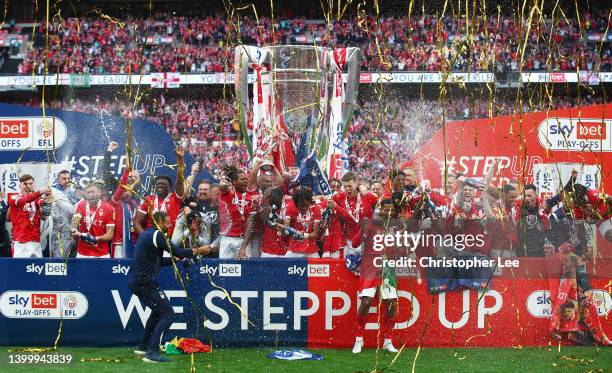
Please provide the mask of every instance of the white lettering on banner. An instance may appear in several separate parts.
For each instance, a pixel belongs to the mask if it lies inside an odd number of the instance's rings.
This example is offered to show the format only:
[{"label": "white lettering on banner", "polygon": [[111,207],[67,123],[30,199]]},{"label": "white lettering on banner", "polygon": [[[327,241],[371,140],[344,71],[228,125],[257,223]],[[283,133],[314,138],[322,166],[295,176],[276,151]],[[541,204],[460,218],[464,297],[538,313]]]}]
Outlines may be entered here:
[{"label": "white lettering on banner", "polygon": [[[481,298],[480,295],[483,292],[479,292],[478,310],[478,314],[477,327],[481,329],[485,327],[485,315],[489,316],[495,313],[499,312],[503,303],[502,297],[500,293],[494,290],[487,290]],[[494,305],[490,307],[486,306],[486,297],[492,297],[495,301]]]},{"label": "white lettering on banner", "polygon": [[228,326],[229,322],[229,317],[227,312],[223,309],[213,304],[212,299],[215,298],[225,299],[226,295],[223,291],[219,290],[213,290],[206,295],[205,300],[205,305],[207,309],[216,314],[222,319],[217,323],[213,322],[208,318],[204,321],[204,326],[212,330],[223,330]]},{"label": "white lettering on banner", "polygon": [[[291,292],[285,291],[232,290],[229,294],[240,306],[245,315],[256,320],[262,320],[262,325],[254,326],[263,330],[302,330],[303,319],[324,312],[325,330],[330,331],[350,310],[353,304],[350,296],[344,291],[325,291],[325,295],[305,290],[299,290]],[[209,314],[204,326],[215,331],[223,330],[230,326],[229,312],[236,313],[236,307],[227,302],[227,296],[223,291],[214,289],[208,292],[204,297],[204,308]],[[132,315],[136,313],[140,323],[144,327],[152,311],[143,305],[136,295],[132,295],[124,303],[118,290],[110,290],[122,325],[126,329]],[[454,315],[460,320],[450,322],[447,314],[446,293],[438,294],[438,316],[440,324],[447,329],[460,329],[468,324],[470,316],[470,290],[464,290],[462,294],[461,314]],[[475,305],[477,328],[482,329],[487,326],[486,316],[491,316],[499,312],[503,306],[503,297],[497,290],[490,290],[478,294],[479,302]],[[547,290],[536,290],[529,296],[526,305],[530,314],[535,317],[550,317],[550,298]],[[417,322],[420,316],[420,301],[409,291],[398,290],[398,297],[411,303],[411,312],[407,320],[398,319],[394,327],[399,330],[409,328]],[[593,289],[593,301],[600,316],[606,316],[612,307],[612,298],[605,290]],[[12,294],[12,307],[19,305],[24,307],[30,303],[30,297],[20,293],[18,298]],[[186,298],[184,290],[164,290],[168,298]],[[187,322],[174,322],[170,328],[174,330],[188,330]],[[249,330],[251,326],[246,317],[240,315],[240,330]],[[254,304],[261,306],[261,318],[249,311]],[[380,328],[377,323],[367,323],[366,329],[371,330]],[[173,306],[175,313],[184,313],[184,306]],[[288,298],[293,298],[293,307],[288,309],[290,303]],[[237,327],[237,318],[232,318],[231,322]],[[376,306],[370,308],[370,313],[376,313]],[[355,295],[355,303],[359,308],[359,300]],[[3,294],[2,299],[8,301],[9,297]],[[5,305],[3,313],[8,313]],[[459,313],[458,307],[452,307]],[[320,308],[324,301],[324,309]],[[214,299],[219,298],[220,303]]]},{"label": "white lettering on banner", "polygon": [[[75,156],[67,157],[62,161],[68,165],[68,170],[79,175],[79,184],[84,188],[91,179],[96,178],[103,156],[96,155],[90,156],[85,155],[78,158],[78,160]],[[132,163],[133,167],[141,173],[141,181],[142,187],[148,191],[152,181],[152,175],[156,175],[157,170],[163,167],[166,162],[165,156],[160,154],[149,154],[145,155],[144,160],[136,153]],[[126,164],[125,156],[119,157],[119,164],[111,168],[111,173],[116,176],[120,176],[125,168]]]},{"label": "white lettering on banner", "polygon": [[287,298],[287,291],[266,291],[264,293],[263,316],[263,330],[287,330],[287,323],[271,323],[271,314],[284,314],[284,307],[271,307],[271,298]]},{"label": "white lettering on banner", "polygon": [[[295,291],[294,294],[294,330],[301,330],[301,318],[304,317],[310,316],[315,314],[319,308],[320,304],[319,300],[316,294],[309,291]],[[306,308],[307,309],[302,309],[302,299],[308,298],[312,303],[311,306]],[[306,306],[308,303],[306,301]]]},{"label": "white lettering on banner", "polygon": [[[123,327],[125,330],[135,308],[143,327],[144,327],[152,312],[150,308],[142,306],[143,305],[136,295],[131,295],[126,308],[124,305],[118,290],[110,290]],[[184,290],[165,290],[164,293],[167,298],[186,297]],[[179,323],[175,322],[169,328],[173,330],[187,330],[187,323]],[[183,306],[173,306],[174,313],[183,313]]]},{"label": "white lettering on banner", "polygon": [[469,290],[464,290],[462,298],[463,300],[462,312],[460,320],[456,322],[451,322],[447,320],[446,313],[446,293],[439,293],[439,301],[438,314],[440,322],[443,326],[449,329],[457,329],[461,328],[466,325],[469,319],[469,315],[470,297]]},{"label": "white lettering on banner", "polygon": [[[543,162],[541,156],[528,156],[524,157],[515,156],[511,157],[503,156],[461,156],[457,157],[453,155],[448,159],[447,163],[448,171],[452,173],[460,172],[466,176],[471,177],[483,177],[493,165],[497,158],[499,161],[498,167],[502,174],[504,169],[507,169],[511,175],[516,176],[521,175],[522,171],[522,164],[526,164],[526,169],[527,175],[532,175],[532,170],[534,165],[539,164]],[[439,168],[443,172],[444,163],[442,163]]]},{"label": "white lettering on banner", "polygon": [[45,275],[50,276],[48,275],[63,276],[67,276],[67,264],[65,263],[45,263]]},{"label": "white lettering on banner", "polygon": [[123,302],[119,293],[118,290],[111,290],[112,296],[123,327],[125,329],[135,308],[143,326],[145,325],[151,313],[151,309],[143,306],[139,299],[135,295],[131,295],[127,307],[124,307]]},{"label": "white lettering on banner", "polygon": [[217,272],[218,268],[217,266],[207,265],[205,265],[200,267],[200,274],[205,275],[215,276]]},{"label": "white lettering on banner", "polygon": [[231,277],[240,277],[241,275],[241,264],[233,264],[221,263],[219,266],[219,274],[220,276]]},{"label": "white lettering on banner", "polygon": [[[184,290],[165,290],[164,292],[169,301],[171,298],[186,298],[186,294]],[[177,322],[171,324],[169,330],[187,330],[187,323]],[[183,306],[172,306],[173,310],[175,314],[183,314]]]},{"label": "white lettering on banner", "polygon": [[405,329],[413,325],[417,321],[420,314],[420,305],[418,300],[412,293],[402,290],[397,291],[398,299],[401,298],[407,299],[412,305],[412,310],[410,319],[405,322],[399,322],[395,324],[395,329],[402,330],[400,329]]},{"label": "white lettering on banner", "polygon": [[44,274],[47,276],[53,275],[56,276],[67,276],[67,267],[66,263],[45,263],[45,265],[37,265],[33,263],[26,266],[26,273],[35,273],[39,275],[42,275],[44,267]]},{"label": "white lettering on banner", "polygon": [[115,274],[121,274],[125,276],[127,275],[130,269],[130,266],[124,266],[120,264],[119,264],[112,267],[112,273]]},{"label": "white lettering on banner", "polygon": [[[325,330],[333,330],[333,318],[336,316],[341,316],[345,314],[350,310],[351,304],[351,300],[348,295],[344,292],[340,291],[326,291],[326,301],[325,324]],[[333,309],[333,301],[338,298],[343,301],[342,307],[338,309]]]},{"label": "white lettering on banner", "polygon": [[241,315],[241,330],[248,330],[248,319],[249,311],[248,313],[249,307],[249,303],[248,298],[258,298],[258,291],[231,291],[231,297],[240,299],[240,306],[246,315]]},{"label": "white lettering on banner", "polygon": [[303,277],[301,276],[307,275],[307,277],[329,277],[330,273],[329,264],[309,264],[305,267],[294,265],[288,268],[288,275],[293,275]]},{"label": "white lettering on banner", "polygon": [[33,273],[42,274],[43,268],[44,268],[41,264],[40,266],[33,263],[26,266],[26,273]]}]

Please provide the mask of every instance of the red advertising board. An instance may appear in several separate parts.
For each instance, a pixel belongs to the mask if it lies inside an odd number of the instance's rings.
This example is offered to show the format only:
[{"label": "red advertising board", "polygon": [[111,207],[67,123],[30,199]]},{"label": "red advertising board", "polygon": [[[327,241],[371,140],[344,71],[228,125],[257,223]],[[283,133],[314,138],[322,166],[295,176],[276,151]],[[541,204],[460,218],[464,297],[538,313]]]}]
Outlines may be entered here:
[{"label": "red advertising board", "polygon": [[571,164],[594,165],[600,171],[599,179],[605,191],[612,191],[612,182],[610,178],[612,159],[612,113],[604,104],[543,112],[527,113],[522,115],[508,116],[446,123],[446,137],[440,129],[417,151],[410,163],[432,187],[437,188],[443,185],[445,166],[449,174],[460,172],[469,177],[482,178],[498,158],[502,183],[512,180],[521,180],[525,183],[533,182],[535,164]]},{"label": "red advertising board", "polygon": [[[537,275],[537,267],[546,268],[546,259],[528,259],[520,264],[536,270],[530,279],[525,278],[524,271],[509,271],[493,278],[489,290],[483,294],[473,290],[463,290],[433,295],[428,293],[426,282],[418,284],[415,278],[399,278],[398,290],[399,304],[393,336],[395,346],[418,347],[494,347],[539,346],[559,343],[552,340],[549,327],[551,313],[550,280]],[[357,296],[357,277],[348,271],[342,261],[311,259],[309,266],[329,266],[329,277],[309,276],[309,292],[316,294],[316,301],[312,296],[308,301],[308,306],[303,308],[304,316],[308,315],[308,348],[331,347],[352,347],[355,339],[355,319],[358,305]],[[612,308],[610,267],[606,269],[603,260],[596,264],[600,274],[607,272],[608,278],[593,277],[591,281],[595,301],[600,314],[604,331],[608,335],[612,335],[612,321],[608,317]],[[375,299],[368,318],[364,337],[365,347],[376,347],[378,340],[383,341],[379,331],[378,300]],[[319,304],[313,306],[313,300]],[[307,314],[310,308],[313,314]]]}]

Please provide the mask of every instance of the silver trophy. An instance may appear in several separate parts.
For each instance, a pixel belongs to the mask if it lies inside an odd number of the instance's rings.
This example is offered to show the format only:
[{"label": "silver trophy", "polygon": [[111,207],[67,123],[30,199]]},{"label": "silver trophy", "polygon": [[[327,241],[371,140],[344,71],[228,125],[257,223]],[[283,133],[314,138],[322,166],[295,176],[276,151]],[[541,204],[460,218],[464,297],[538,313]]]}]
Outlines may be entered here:
[{"label": "silver trophy", "polygon": [[[348,124],[352,117],[357,99],[361,60],[361,51],[357,48],[346,48],[332,49],[323,47],[290,45],[263,47],[243,46],[235,47],[235,86],[243,137],[253,158],[272,158],[284,170],[300,166],[300,162],[308,157],[316,157],[327,176],[336,177],[336,173],[341,172],[343,154],[346,146],[344,138]],[[253,87],[249,93],[249,82]],[[346,84],[343,74],[346,70]]]}]

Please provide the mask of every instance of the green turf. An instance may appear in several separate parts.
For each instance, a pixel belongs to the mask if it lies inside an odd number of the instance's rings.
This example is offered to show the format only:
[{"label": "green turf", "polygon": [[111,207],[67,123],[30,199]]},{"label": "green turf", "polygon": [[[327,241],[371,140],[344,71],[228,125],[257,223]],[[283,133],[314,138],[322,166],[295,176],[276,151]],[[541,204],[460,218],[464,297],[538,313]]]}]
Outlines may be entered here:
[{"label": "green turf", "polygon": [[[441,372],[577,372],[612,372],[612,348],[599,347],[562,347],[560,353],[557,348],[493,349],[480,348],[460,349],[421,349],[415,367],[415,371],[428,373]],[[411,372],[417,349],[405,349],[393,365],[388,367],[395,355],[387,353],[376,354],[375,350],[365,350],[359,355],[352,354],[350,350],[311,350],[324,356],[324,361],[280,361],[266,358],[271,349],[251,349],[216,349],[212,353],[195,355],[195,367],[197,371],[225,372],[334,372],[370,372],[376,370],[388,372]],[[92,372],[163,372],[178,371],[189,372],[191,355],[170,356],[174,361],[166,364],[145,364],[126,348],[60,348],[57,353],[72,353],[76,361],[69,366],[29,365],[8,365],[7,360],[7,347],[2,347],[0,371],[9,373],[40,371],[57,371],[64,370],[69,373]],[[85,358],[103,358],[103,362],[81,362]],[[118,359],[118,362],[109,362],[108,359]]]}]

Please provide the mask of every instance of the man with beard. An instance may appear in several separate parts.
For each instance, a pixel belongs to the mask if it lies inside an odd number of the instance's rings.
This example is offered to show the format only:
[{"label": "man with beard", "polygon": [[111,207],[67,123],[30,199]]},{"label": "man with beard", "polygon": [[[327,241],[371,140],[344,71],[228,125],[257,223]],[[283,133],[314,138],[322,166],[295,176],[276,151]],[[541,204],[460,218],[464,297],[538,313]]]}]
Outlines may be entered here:
[{"label": "man with beard", "polygon": [[532,184],[528,184],[524,186],[524,198],[517,212],[519,246],[518,251],[518,256],[533,257],[545,257],[544,247],[545,243],[545,230],[550,229],[550,223],[547,215],[541,211],[536,187]]},{"label": "man with beard", "polygon": [[43,230],[46,234],[49,245],[50,257],[65,258],[71,255],[73,247],[73,242],[71,232],[71,219],[75,212],[75,204],[80,200],[71,189],[71,174],[68,170],[63,170],[58,173],[56,181],[52,185],[52,202],[51,215],[44,225]]},{"label": "man with beard", "polygon": [[[173,322],[174,314],[173,308],[165,294],[159,287],[156,278],[160,271],[160,266],[171,266],[174,262],[172,257],[185,258],[191,258],[196,255],[204,254],[207,250],[203,247],[195,246],[189,249],[182,249],[173,244],[166,235],[169,230],[173,225],[168,216],[165,212],[159,211],[153,214],[153,226],[142,232],[137,241],[131,270],[129,271],[128,282],[130,290],[151,310],[145,329],[144,336],[134,353],[144,355],[143,362],[169,362],[170,360],[159,354],[159,346],[164,334]],[[167,253],[169,257],[164,257],[164,253]]]},{"label": "man with beard", "polygon": [[169,231],[169,235],[172,234],[176,220],[181,210],[182,202],[182,198],[184,194],[184,149],[180,147],[176,149],[176,154],[178,166],[176,189],[175,193],[171,191],[172,185],[172,181],[169,176],[161,175],[156,177],[154,181],[155,189],[155,194],[147,196],[140,206],[133,220],[134,229],[137,234],[142,233],[144,229],[151,227],[154,224],[151,218],[153,214],[158,211],[166,212],[170,219],[172,226]]},{"label": "man with beard", "polygon": [[80,201],[76,206],[73,221],[76,225],[78,222],[78,228],[73,228],[72,233],[73,237],[78,240],[77,245],[77,258],[110,258],[109,247],[109,242],[113,238],[115,227],[115,214],[114,207],[109,203],[101,200],[103,189],[102,185],[97,182],[92,182],[86,187],[85,194],[85,200]]},{"label": "man with beard", "polygon": [[9,201],[13,240],[12,245],[12,256],[25,258],[34,257],[42,258],[42,251],[40,241],[41,238],[40,231],[41,220],[44,219],[41,212],[44,201],[43,196],[51,194],[51,188],[47,186],[42,188],[38,191],[34,193],[34,179],[31,175],[25,174],[19,178],[20,184],[20,193],[12,197]]},{"label": "man with beard", "polygon": [[396,205],[391,198],[381,199],[379,215],[374,215],[372,219],[366,218],[362,221],[361,228],[351,240],[354,246],[363,243],[363,257],[360,268],[359,289],[358,295],[361,303],[358,309],[356,321],[356,338],[352,353],[360,353],[364,344],[363,337],[366,322],[366,318],[377,292],[379,297],[382,301],[382,306],[384,311],[384,322],[382,326],[384,340],[382,349],[393,353],[399,352],[392,344],[391,336],[395,322],[395,317],[397,309],[397,293],[395,276],[388,271],[393,271],[393,268],[382,268],[384,259],[395,259],[402,254],[395,252],[399,249],[394,245],[388,246],[384,245],[382,249],[375,247],[376,237],[383,237],[388,234],[392,234],[404,228],[399,216],[400,207]]},{"label": "man with beard", "polygon": [[376,206],[378,200],[376,196],[369,192],[363,194],[359,192],[357,182],[357,175],[352,172],[347,172],[342,178],[342,182],[345,190],[332,198],[336,205],[336,210],[343,221],[343,225],[345,236],[347,240],[344,255],[355,250],[351,243],[350,239],[357,234],[361,220],[364,218],[371,218]]}]

